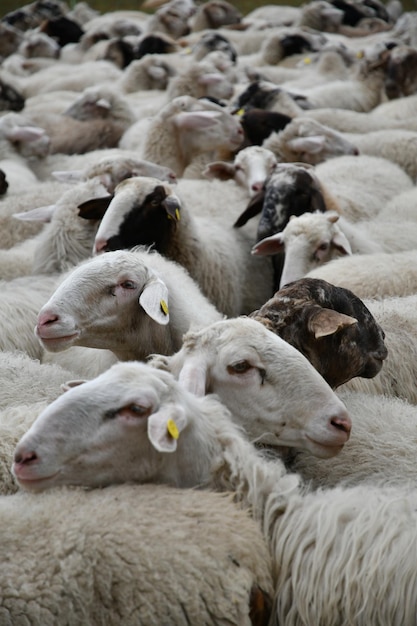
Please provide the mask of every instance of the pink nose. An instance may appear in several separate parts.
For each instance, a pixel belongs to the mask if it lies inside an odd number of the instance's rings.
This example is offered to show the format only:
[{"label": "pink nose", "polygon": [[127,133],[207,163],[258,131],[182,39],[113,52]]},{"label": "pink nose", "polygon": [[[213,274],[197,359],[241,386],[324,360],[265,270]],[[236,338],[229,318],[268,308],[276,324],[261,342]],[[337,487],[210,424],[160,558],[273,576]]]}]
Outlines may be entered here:
[{"label": "pink nose", "polygon": [[39,459],[34,451],[30,451],[20,452],[16,451],[14,458],[14,464],[20,466],[33,464],[33,463]]},{"label": "pink nose", "polygon": [[39,329],[39,327],[47,326],[51,325],[56,322],[60,320],[58,315],[46,312],[41,314],[38,317],[38,321],[37,325]]},{"label": "pink nose", "polygon": [[341,415],[330,418],[330,424],[338,430],[345,433],[349,436],[352,427],[352,423],[350,418],[347,414],[345,415]]},{"label": "pink nose", "polygon": [[100,254],[104,252],[107,246],[107,240],[103,239],[98,239],[95,241],[94,248],[94,253],[96,254]]},{"label": "pink nose", "polygon": [[256,192],[261,191],[263,187],[263,183],[261,182],[256,182],[251,185],[251,189]]}]

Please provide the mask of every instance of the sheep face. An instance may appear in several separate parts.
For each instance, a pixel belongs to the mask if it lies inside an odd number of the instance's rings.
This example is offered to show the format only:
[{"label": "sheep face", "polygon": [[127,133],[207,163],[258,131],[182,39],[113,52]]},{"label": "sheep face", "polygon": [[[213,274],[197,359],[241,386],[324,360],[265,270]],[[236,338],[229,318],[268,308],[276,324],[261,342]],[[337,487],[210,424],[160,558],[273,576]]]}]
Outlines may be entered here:
[{"label": "sheep face", "polygon": [[[132,247],[136,245],[153,245],[156,250],[162,254],[166,254],[172,232],[176,229],[180,215],[181,205],[179,199],[167,185],[163,185],[160,180],[144,177],[129,178],[124,184],[117,186],[116,195],[109,205],[105,202],[103,207],[105,212],[96,236],[94,248],[94,253],[101,253],[106,251]],[[92,217],[97,218],[97,214],[93,212]]]},{"label": "sheep face", "polygon": [[75,269],[61,284],[51,298],[40,311],[35,331],[43,346],[48,350],[54,352],[60,351],[74,345],[113,349],[119,354],[123,353],[122,343],[125,347],[138,332],[141,327],[146,336],[151,333],[148,324],[165,325],[169,323],[168,302],[168,291],[163,281],[142,261],[133,252],[117,251],[88,261]]},{"label": "sheep face", "polygon": [[362,300],[349,290],[332,285],[324,280],[304,278],[287,285],[278,291],[259,311],[255,311],[251,316],[266,325],[268,329],[274,332],[302,352],[331,386],[335,388],[354,377],[372,378],[379,373],[387,356],[387,349],[384,342],[384,332]]},{"label": "sheep face", "polygon": [[349,437],[350,421],[344,406],[317,372],[299,352],[258,323],[248,318],[220,321],[197,332],[190,332],[185,335],[183,346],[179,352],[169,359],[171,369],[187,389],[199,395],[215,393],[230,410],[234,420],[244,427],[251,440],[272,446],[292,446],[305,448],[316,456],[329,457],[337,453]]},{"label": "sheep face", "polygon": [[306,212],[322,211],[326,209],[320,184],[309,165],[286,163],[277,165],[270,177],[266,180],[263,191],[255,197],[235,223],[236,228],[242,226],[252,217],[261,212],[257,235],[258,241],[283,230],[292,215],[300,215]]},{"label": "sheep face", "polygon": [[[162,454],[176,451],[179,434],[186,427],[185,409],[180,399],[187,394],[182,390],[176,391],[176,382],[170,374],[156,370],[140,363],[119,363],[99,377],[84,384],[70,383],[75,385],[45,409],[17,446],[14,458],[13,471],[20,485],[28,490],[39,491],[53,486],[67,484],[95,487],[130,481],[148,482],[157,478],[164,462]],[[176,484],[173,476],[170,484]]]}]

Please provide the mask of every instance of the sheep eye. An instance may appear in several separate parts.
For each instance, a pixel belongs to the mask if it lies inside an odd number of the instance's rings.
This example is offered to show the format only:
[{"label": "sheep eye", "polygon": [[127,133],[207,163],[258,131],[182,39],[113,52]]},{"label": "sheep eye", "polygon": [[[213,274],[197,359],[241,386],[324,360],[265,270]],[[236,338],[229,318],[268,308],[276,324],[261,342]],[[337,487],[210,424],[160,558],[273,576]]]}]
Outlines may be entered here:
[{"label": "sheep eye", "polygon": [[329,246],[330,245],[326,242],[325,242],[318,246],[317,250],[320,251],[324,251],[328,250]]},{"label": "sheep eye", "polygon": [[251,365],[247,360],[243,360],[229,366],[228,365],[227,370],[229,374],[242,374],[253,368],[252,367]]},{"label": "sheep eye", "polygon": [[141,416],[146,415],[149,411],[149,407],[145,407],[137,404],[132,404],[127,407],[126,408],[131,412],[136,415]]},{"label": "sheep eye", "polygon": [[122,281],[121,286],[124,290],[125,289],[131,290],[136,288],[136,283],[130,280],[127,280],[123,282]]}]

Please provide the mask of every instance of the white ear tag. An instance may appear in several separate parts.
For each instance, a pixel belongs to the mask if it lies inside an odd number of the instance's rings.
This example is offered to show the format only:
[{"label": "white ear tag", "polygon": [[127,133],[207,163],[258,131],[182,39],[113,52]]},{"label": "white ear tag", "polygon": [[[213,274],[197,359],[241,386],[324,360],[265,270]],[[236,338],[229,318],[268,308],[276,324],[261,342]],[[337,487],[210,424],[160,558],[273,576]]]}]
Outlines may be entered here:
[{"label": "white ear tag", "polygon": [[164,282],[158,278],[152,278],[146,285],[139,298],[139,303],[148,315],[156,322],[162,325],[169,324],[168,294],[168,290]]}]

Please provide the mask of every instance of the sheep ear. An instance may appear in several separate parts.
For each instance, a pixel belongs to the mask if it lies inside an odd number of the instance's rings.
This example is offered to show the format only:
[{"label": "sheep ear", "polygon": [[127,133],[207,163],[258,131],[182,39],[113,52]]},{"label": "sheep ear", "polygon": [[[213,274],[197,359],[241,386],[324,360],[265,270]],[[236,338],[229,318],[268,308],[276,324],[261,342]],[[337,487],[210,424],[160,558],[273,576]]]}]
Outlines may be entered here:
[{"label": "sheep ear", "polygon": [[31,210],[13,214],[12,217],[22,221],[29,221],[49,223],[56,209],[56,205],[48,205],[50,206],[39,207]]},{"label": "sheep ear", "polygon": [[101,220],[115,195],[110,194],[110,195],[100,198],[94,198],[86,201],[77,206],[79,210],[78,214],[81,218],[89,220]]},{"label": "sheep ear", "polygon": [[178,439],[181,433],[187,425],[187,421],[184,410],[181,406],[172,404],[163,406],[160,410],[152,414],[148,419],[147,431],[149,440],[157,451],[162,452],[174,452],[177,448]]},{"label": "sheep ear", "polygon": [[32,126],[16,126],[9,130],[5,133],[8,140],[12,142],[22,141],[25,142],[31,142],[39,139],[46,134],[44,129],[38,127]]},{"label": "sheep ear", "polygon": [[237,170],[233,164],[221,161],[217,161],[208,164],[204,170],[203,173],[204,176],[210,179],[214,179],[216,178],[223,181],[233,179]]},{"label": "sheep ear", "polygon": [[243,213],[239,217],[234,224],[235,229],[244,225],[253,217],[261,213],[263,206],[265,194],[265,190],[263,188],[261,191],[254,195]]},{"label": "sheep ear", "polygon": [[344,255],[352,255],[352,249],[348,240],[346,236],[342,232],[338,232],[333,236],[332,241],[332,245]]},{"label": "sheep ear", "polygon": [[200,357],[193,357],[186,360],[179,374],[178,378],[180,385],[195,395],[200,397],[206,395],[207,369],[207,363]]},{"label": "sheep ear", "polygon": [[327,308],[320,308],[315,315],[310,318],[308,324],[308,330],[313,334],[316,339],[334,334],[346,327],[359,323],[356,319],[352,317]]},{"label": "sheep ear", "polygon": [[61,387],[62,392],[65,392],[71,389],[80,385],[81,385],[88,381],[84,379],[74,379],[61,384],[60,389]]},{"label": "sheep ear", "polygon": [[173,121],[178,128],[189,130],[196,130],[209,127],[215,125],[220,114],[220,112],[212,111],[198,111],[194,112],[181,112],[174,116]]},{"label": "sheep ear", "polygon": [[265,238],[258,242],[252,247],[251,254],[256,255],[264,256],[265,255],[274,255],[285,251],[285,246],[282,231],[269,237]]},{"label": "sheep ear", "polygon": [[288,147],[296,152],[306,152],[310,154],[317,154],[322,150],[325,145],[326,140],[324,135],[315,135],[317,136],[300,137],[294,138],[287,141]]},{"label": "sheep ear", "polygon": [[145,286],[139,298],[139,303],[148,315],[156,322],[162,325],[165,325],[169,323],[168,297],[168,290],[165,284],[160,278],[152,277]]}]

